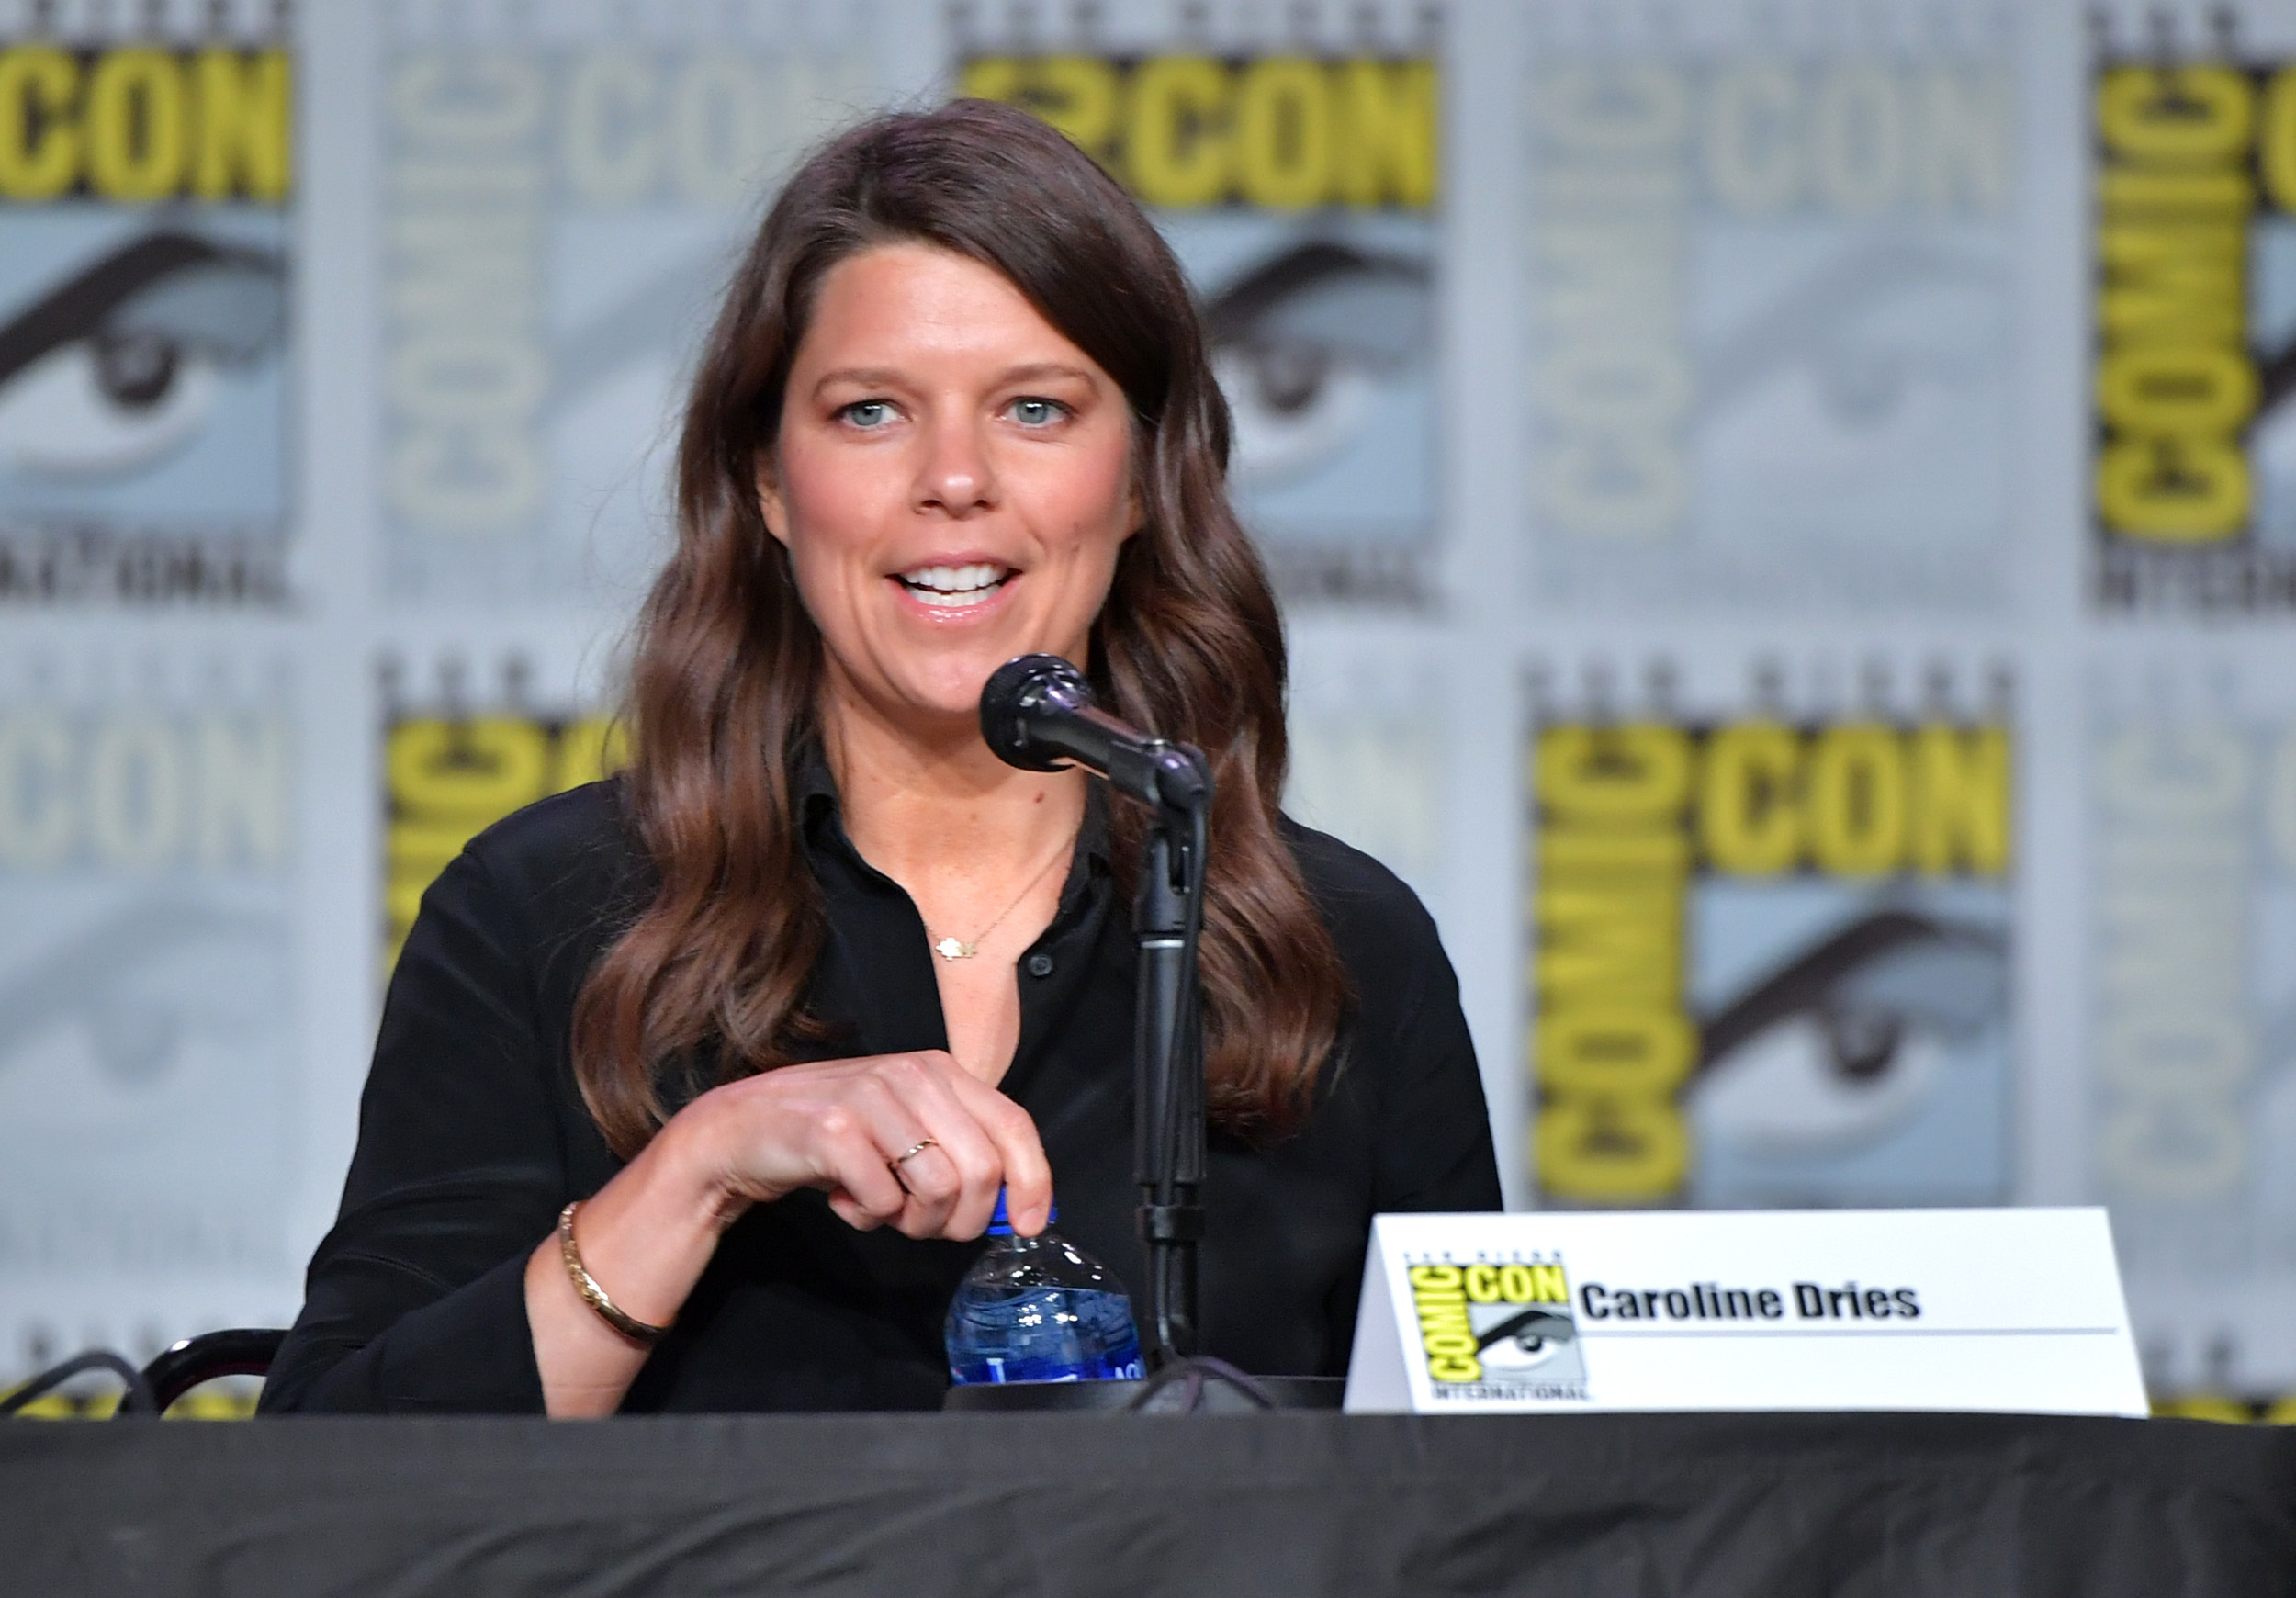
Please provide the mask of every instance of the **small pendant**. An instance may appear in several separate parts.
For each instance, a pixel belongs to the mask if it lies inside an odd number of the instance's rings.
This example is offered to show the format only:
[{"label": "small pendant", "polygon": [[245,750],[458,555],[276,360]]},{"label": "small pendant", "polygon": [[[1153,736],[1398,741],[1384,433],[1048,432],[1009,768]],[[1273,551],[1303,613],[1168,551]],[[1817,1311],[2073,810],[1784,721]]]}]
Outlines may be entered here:
[{"label": "small pendant", "polygon": [[946,961],[954,962],[974,957],[976,945],[962,942],[952,937],[944,937],[933,946],[936,952]]}]

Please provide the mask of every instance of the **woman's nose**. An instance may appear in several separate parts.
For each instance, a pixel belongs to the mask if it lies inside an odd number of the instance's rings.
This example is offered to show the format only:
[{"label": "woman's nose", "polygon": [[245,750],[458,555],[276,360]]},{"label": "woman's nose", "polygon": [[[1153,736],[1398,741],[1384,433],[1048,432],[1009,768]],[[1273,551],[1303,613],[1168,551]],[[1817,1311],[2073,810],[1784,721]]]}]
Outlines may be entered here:
[{"label": "woman's nose", "polygon": [[961,519],[991,508],[995,501],[994,473],[980,429],[963,420],[933,422],[926,431],[925,450],[916,490],[917,509],[932,510]]}]

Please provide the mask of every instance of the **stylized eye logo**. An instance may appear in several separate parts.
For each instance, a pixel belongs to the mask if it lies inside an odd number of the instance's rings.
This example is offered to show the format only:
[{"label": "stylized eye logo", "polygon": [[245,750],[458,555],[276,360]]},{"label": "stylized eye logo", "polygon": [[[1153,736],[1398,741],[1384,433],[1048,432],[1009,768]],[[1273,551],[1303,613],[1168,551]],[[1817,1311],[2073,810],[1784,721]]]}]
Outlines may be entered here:
[{"label": "stylized eye logo", "polygon": [[[135,902],[0,979],[0,1073],[43,1035],[57,1028],[83,1027],[98,1069],[119,1087],[144,1087],[164,1078],[176,1065],[187,1036],[242,1027],[246,1018],[232,1008],[233,993],[261,993],[275,977],[286,933],[273,917],[163,897]],[[213,970],[186,962],[225,962],[238,985],[218,985]]]},{"label": "stylized eye logo", "polygon": [[1373,255],[1334,241],[1317,240],[1293,244],[1253,268],[1206,303],[1204,320],[1214,372],[1229,401],[1235,427],[1233,478],[1240,486],[1276,485],[1310,474],[1339,454],[1356,438],[1370,414],[1379,387],[1424,356],[1429,342],[1429,270],[1424,263],[1392,255]]},{"label": "stylized eye logo", "polygon": [[1490,1368],[1522,1369],[1548,1362],[1570,1345],[1576,1339],[1576,1326],[1568,1316],[1536,1307],[1520,1312],[1481,1332],[1477,1338],[1483,1364]]},{"label": "stylized eye logo", "polygon": [[1703,1023],[1698,1071],[1689,1089],[1711,1134],[1741,1147],[1775,1155],[1822,1154],[1866,1146],[1895,1131],[1926,1101],[1948,1056],[1987,1027],[2004,1023],[2007,1007],[2007,949],[1998,931],[1943,921],[1902,909],[1885,908],[1863,914],[1768,973]]},{"label": "stylized eye logo", "polygon": [[143,234],[85,267],[0,325],[0,470],[62,478],[104,478],[143,470],[169,457],[197,435],[215,406],[220,371],[251,366],[282,341],[285,311],[284,265],[276,253],[218,243],[176,231]]},{"label": "stylized eye logo", "polygon": [[[1917,242],[1893,236],[1871,242],[1806,274],[1708,344],[1697,359],[1698,412],[1709,417],[1727,411],[1760,386],[1790,370],[1807,370],[1827,413],[1845,429],[1871,430],[1892,421],[1918,381],[1964,382],[1974,368],[1968,356],[1954,354],[1924,308],[1941,295],[1998,294],[2003,283],[1997,267]],[[1953,311],[1951,322],[1966,322],[1966,312]]]}]

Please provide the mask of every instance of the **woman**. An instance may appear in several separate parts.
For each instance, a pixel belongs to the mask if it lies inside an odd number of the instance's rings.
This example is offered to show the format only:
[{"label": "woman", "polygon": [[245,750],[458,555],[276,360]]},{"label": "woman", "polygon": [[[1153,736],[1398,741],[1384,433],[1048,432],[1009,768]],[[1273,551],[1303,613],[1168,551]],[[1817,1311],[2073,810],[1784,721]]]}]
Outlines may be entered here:
[{"label": "woman", "polygon": [[631,769],[518,814],[478,838],[431,889],[392,981],[340,1221],[311,1263],[306,1307],[266,1385],[268,1410],[548,1411],[936,1407],[947,1384],[940,1320],[1004,1185],[1019,1231],[1040,1230],[1057,1183],[1063,1230],[1120,1275],[1137,1277],[1130,1137],[1131,951],[1125,910],[1142,821],[1082,772],[1023,773],[996,760],[977,731],[979,689],[1004,659],[1040,650],[1077,660],[1116,713],[1204,748],[1219,782],[1203,947],[1208,1091],[1214,1120],[1201,1271],[1202,1350],[1266,1373],[1345,1370],[1369,1216],[1381,1210],[1491,1208],[1499,1197],[1480,1087],[1449,967],[1416,900],[1375,863],[1277,815],[1285,761],[1282,633],[1264,573],[1223,499],[1229,427],[1176,261],[1133,203],[1065,140],[1018,111],[974,103],[872,121],[827,145],[786,186],[734,282],[696,378],[681,448],[679,546],[644,612],[634,666]]}]

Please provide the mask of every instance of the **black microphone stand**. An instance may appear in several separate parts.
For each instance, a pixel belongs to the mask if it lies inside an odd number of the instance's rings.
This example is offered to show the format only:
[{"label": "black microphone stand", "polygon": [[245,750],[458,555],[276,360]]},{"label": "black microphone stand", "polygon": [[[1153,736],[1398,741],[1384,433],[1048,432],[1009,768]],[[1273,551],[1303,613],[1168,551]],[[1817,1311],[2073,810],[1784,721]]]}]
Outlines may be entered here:
[{"label": "black microphone stand", "polygon": [[1198,1245],[1204,1230],[1199,1197],[1207,1163],[1199,959],[1212,786],[1210,770],[1196,750],[1168,744],[1155,751],[1153,763],[1160,779],[1168,771],[1177,781],[1159,781],[1155,819],[1141,860],[1133,908],[1137,962],[1135,1022],[1135,1176],[1142,1193],[1137,1221],[1146,1256],[1149,1306],[1147,1361],[1152,1371],[1194,1355],[1198,1345]]}]

